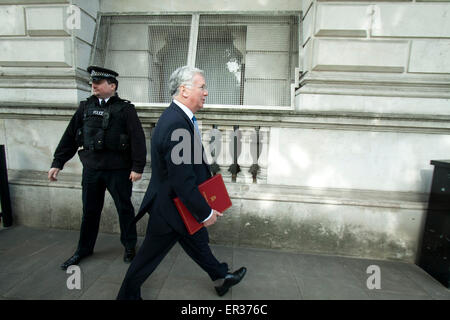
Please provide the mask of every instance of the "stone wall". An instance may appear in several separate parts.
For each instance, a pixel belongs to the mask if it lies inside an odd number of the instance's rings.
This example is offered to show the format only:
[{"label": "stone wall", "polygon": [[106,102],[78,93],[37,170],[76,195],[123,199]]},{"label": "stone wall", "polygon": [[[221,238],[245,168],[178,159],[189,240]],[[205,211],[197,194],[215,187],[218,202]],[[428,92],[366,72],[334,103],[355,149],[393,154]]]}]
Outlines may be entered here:
[{"label": "stone wall", "polygon": [[239,11],[244,12],[255,12],[266,11],[271,12],[275,11],[279,12],[284,11],[301,11],[302,2],[297,0],[237,0],[215,1],[205,0],[189,1],[169,0],[161,2],[159,1],[129,0],[125,2],[120,0],[101,0],[101,11],[107,13],[135,13],[158,12],[169,12],[173,13],[186,12],[235,12]]},{"label": "stone wall", "polygon": [[6,103],[23,105],[37,103],[72,104],[76,101],[89,95],[90,89],[87,83],[87,75],[85,71],[88,65],[95,31],[97,13],[99,6],[98,1],[77,0],[69,1],[33,1],[0,1],[0,64],[1,70],[0,93],[2,104]]},{"label": "stone wall", "polygon": [[[307,1],[151,1],[138,0],[126,1],[16,1],[0,0],[0,141],[6,148],[14,215],[17,223],[33,226],[78,229],[81,218],[81,166],[76,155],[65,167],[58,182],[50,184],[45,177],[58,142],[79,101],[90,94],[87,72],[97,21],[97,14],[127,14],[217,12],[276,14],[280,12],[301,12],[302,18],[294,107],[275,108],[207,106],[198,117],[205,127],[220,126],[264,127],[268,134],[266,174],[257,184],[226,182],[234,205],[220,223],[211,227],[211,241],[217,243],[411,261],[417,258],[433,169],[429,160],[447,158],[450,141],[450,97],[449,2],[420,2]],[[151,129],[165,106],[136,103],[136,107],[143,123],[148,143]],[[111,199],[107,196],[100,231],[118,233],[118,218]],[[142,180],[134,186],[133,202],[138,208],[151,174],[148,163]],[[71,4],[80,9],[81,28],[70,28],[73,14]],[[139,225],[140,235],[145,231],[146,217]]]},{"label": "stone wall", "polygon": [[[351,189],[356,196],[360,191],[380,195],[379,204],[388,202],[382,195],[388,193],[400,200],[405,193],[423,195],[429,192],[433,167],[429,164],[431,159],[448,159],[450,96],[450,41],[449,14],[450,6],[449,2],[412,2],[314,1],[303,1],[302,6],[303,15],[300,75],[295,106],[300,114],[314,115],[313,120],[297,128],[283,128],[272,130],[269,157],[268,183],[285,184],[313,188],[336,188],[340,190]],[[393,219],[405,226],[424,219],[425,211],[418,210],[414,216],[406,211],[394,210],[384,222]],[[366,222],[354,225],[347,230],[362,227],[369,233],[373,231],[368,215]],[[421,224],[416,224],[415,238],[420,245],[422,228]],[[377,234],[389,233],[389,228],[386,224]],[[292,148],[279,147],[284,142]],[[392,234],[387,237],[395,241],[396,236]],[[275,167],[271,162],[284,163]],[[344,225],[352,219],[346,217]]]},{"label": "stone wall", "polygon": [[450,3],[446,2],[414,2],[406,1],[398,3],[381,2],[305,1],[303,5],[304,18],[303,23],[303,50],[302,69],[305,74],[301,81],[302,88],[297,93],[297,106],[299,110],[385,113],[428,115],[449,115],[450,47],[450,31],[448,15],[450,11]]}]

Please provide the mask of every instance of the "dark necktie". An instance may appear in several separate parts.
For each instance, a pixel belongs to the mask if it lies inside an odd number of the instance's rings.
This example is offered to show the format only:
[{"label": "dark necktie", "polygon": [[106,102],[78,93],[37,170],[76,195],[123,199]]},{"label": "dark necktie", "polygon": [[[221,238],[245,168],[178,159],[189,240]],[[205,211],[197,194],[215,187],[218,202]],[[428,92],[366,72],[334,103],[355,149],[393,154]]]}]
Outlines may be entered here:
[{"label": "dark necktie", "polygon": [[101,104],[100,104],[102,108],[105,108],[106,106],[106,102],[103,98],[101,101]]},{"label": "dark necktie", "polygon": [[195,129],[196,129],[198,134],[200,138],[201,141],[201,135],[198,125],[197,120],[195,116],[194,115],[192,119]]}]

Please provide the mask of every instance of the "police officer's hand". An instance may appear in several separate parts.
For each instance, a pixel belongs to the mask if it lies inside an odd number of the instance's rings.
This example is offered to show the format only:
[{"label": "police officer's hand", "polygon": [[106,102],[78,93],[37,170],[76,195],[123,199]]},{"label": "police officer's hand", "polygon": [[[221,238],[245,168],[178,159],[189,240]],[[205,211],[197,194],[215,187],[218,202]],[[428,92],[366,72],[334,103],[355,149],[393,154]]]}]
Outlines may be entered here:
[{"label": "police officer's hand", "polygon": [[57,179],[56,178],[60,170],[59,168],[51,168],[48,173],[48,179],[51,181],[57,181]]},{"label": "police officer's hand", "polygon": [[142,178],[142,174],[134,172],[135,171],[131,171],[129,178],[132,182],[134,182],[140,180]]},{"label": "police officer's hand", "polygon": [[218,215],[219,217],[223,216],[223,214],[215,210],[213,210],[213,213],[209,219],[202,223],[206,227],[208,227],[216,223]]}]

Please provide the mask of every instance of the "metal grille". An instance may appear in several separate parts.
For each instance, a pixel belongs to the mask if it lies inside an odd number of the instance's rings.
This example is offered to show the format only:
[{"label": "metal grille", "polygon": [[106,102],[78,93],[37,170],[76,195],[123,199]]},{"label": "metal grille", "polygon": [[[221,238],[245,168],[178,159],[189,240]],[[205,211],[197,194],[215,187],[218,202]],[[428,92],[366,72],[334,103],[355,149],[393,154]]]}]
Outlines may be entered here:
[{"label": "metal grille", "polygon": [[178,27],[168,26],[162,27],[150,26],[150,43],[153,55],[151,72],[152,88],[150,91],[150,102],[171,102],[171,96],[168,87],[168,81],[170,76],[174,70],[181,66],[186,65],[189,46],[189,36],[190,26]]},{"label": "metal grille", "polygon": [[101,16],[99,26],[96,33],[95,40],[91,56],[91,65],[104,66],[105,59],[107,47],[107,43],[110,21],[111,17]]},{"label": "metal grille", "polygon": [[192,15],[102,16],[96,37],[91,63],[116,70],[119,74],[119,94],[124,98],[136,102],[169,103],[171,98],[167,89],[169,75],[177,68],[187,64],[190,48],[196,48],[195,57],[195,66],[205,71],[209,94],[207,103],[225,105],[248,105],[281,106],[290,105],[290,87],[294,80],[294,72],[298,59],[298,21],[296,16],[266,15],[256,16],[223,14],[225,15],[200,15],[197,43],[189,45]]},{"label": "metal grille", "polygon": [[109,16],[102,17],[95,46],[94,54],[92,58],[93,64],[112,69],[119,73],[119,85],[118,92],[120,96],[133,102],[154,103],[169,103],[171,99],[167,87],[169,75],[180,66],[186,65],[188,52],[191,16]]},{"label": "metal grille", "polygon": [[244,64],[243,66],[245,51],[245,40],[246,28],[239,26],[204,26],[200,25],[198,37],[196,57],[196,66],[205,71],[205,75],[208,86],[208,94],[207,103],[216,104],[238,105],[243,104],[243,96],[244,84],[242,80]]},{"label": "metal grille", "polygon": [[265,15],[259,16],[237,15],[200,15],[196,60],[196,66],[204,70],[210,90],[207,102],[211,104],[240,105],[290,106],[290,89],[294,79],[294,70],[298,60],[298,25],[297,18],[293,16],[275,16]]}]

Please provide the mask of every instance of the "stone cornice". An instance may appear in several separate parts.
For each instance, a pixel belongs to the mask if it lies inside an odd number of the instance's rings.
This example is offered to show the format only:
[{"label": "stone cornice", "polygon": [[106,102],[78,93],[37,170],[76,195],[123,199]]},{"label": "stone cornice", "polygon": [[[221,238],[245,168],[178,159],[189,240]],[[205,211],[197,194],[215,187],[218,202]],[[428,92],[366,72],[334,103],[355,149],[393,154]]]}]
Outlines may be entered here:
[{"label": "stone cornice", "polygon": [[0,67],[0,77],[10,79],[24,79],[22,78],[31,79],[70,79],[77,78],[86,82],[86,85],[89,81],[89,74],[85,71],[79,69],[62,67],[49,68],[41,67],[30,67],[26,68],[20,67]]},{"label": "stone cornice", "polygon": [[0,67],[0,88],[17,89],[77,89],[89,92],[91,89],[89,83],[89,74],[85,71],[79,69],[69,68],[31,68],[9,67]]},{"label": "stone cornice", "polygon": [[[209,107],[207,106],[199,112],[197,117],[203,124],[208,125],[230,126],[234,125],[245,126],[257,126],[287,128],[306,128],[340,130],[409,132],[414,133],[450,134],[450,115],[390,114],[386,114],[351,112],[327,112],[323,111],[307,112],[288,110],[249,109]],[[41,103],[27,103],[29,104],[6,102],[0,102],[0,118],[9,119],[69,120],[77,108],[77,104],[64,104],[52,105]],[[148,126],[155,124],[167,105],[143,105],[137,104],[136,108],[142,123]]]},{"label": "stone cornice", "polygon": [[[310,203],[333,205],[376,207],[419,210],[426,210],[428,198],[428,194],[407,192],[398,192],[367,190],[320,188],[314,188],[294,186],[259,184],[247,184],[226,182],[227,189],[232,199],[241,199],[265,201]],[[64,188],[81,189],[81,174],[67,173],[62,172],[59,176],[57,182],[49,182],[47,178],[47,172],[20,170],[8,170],[8,175],[10,184],[17,185],[36,186],[58,188]],[[149,182],[150,174],[144,173],[143,179],[136,183],[133,187],[134,192],[141,193],[145,192]]]},{"label": "stone cornice", "polygon": [[403,74],[377,73],[333,72],[311,71],[302,75],[299,80],[299,89],[297,89],[296,94],[324,94],[347,95],[370,96],[409,97],[450,99],[450,75],[445,74],[441,75],[433,74]]}]

